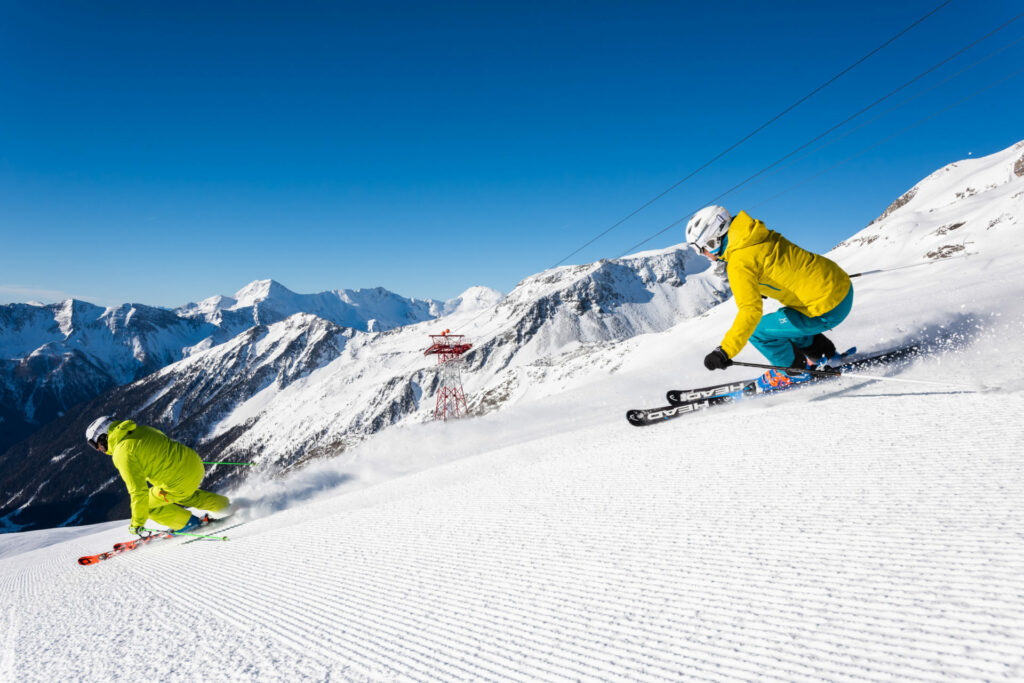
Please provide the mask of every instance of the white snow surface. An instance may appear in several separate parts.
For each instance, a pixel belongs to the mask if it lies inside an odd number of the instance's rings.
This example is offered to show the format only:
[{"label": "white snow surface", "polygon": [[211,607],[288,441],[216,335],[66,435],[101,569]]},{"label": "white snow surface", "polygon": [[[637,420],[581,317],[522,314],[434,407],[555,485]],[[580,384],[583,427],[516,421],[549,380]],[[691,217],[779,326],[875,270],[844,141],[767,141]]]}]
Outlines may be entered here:
[{"label": "white snow surface", "polygon": [[[230,541],[164,541],[86,568],[74,561],[126,539],[127,523],[0,535],[0,680],[352,680],[678,681],[683,680],[1023,680],[1024,668],[1024,440],[1018,423],[1024,404],[1023,178],[1012,172],[1020,146],[970,163],[972,193],[949,186],[942,171],[921,182],[914,197],[831,253],[849,271],[878,271],[856,279],[855,311],[831,336],[841,346],[856,343],[863,352],[934,341],[927,354],[909,364],[870,371],[881,378],[947,382],[939,386],[849,378],[696,414],[640,430],[625,423],[626,408],[663,404],[664,389],[749,377],[751,369],[705,373],[700,358],[718,343],[736,311],[731,301],[671,326],[547,358],[540,340],[514,400],[481,417],[446,423],[402,423],[333,458],[282,477],[252,480],[231,494],[245,506],[223,531]],[[300,387],[331,394],[311,376],[257,402],[282,407]],[[936,260],[926,254],[952,244],[973,255]],[[313,409],[297,408],[291,435],[302,434]],[[398,364],[404,332],[398,332],[393,356],[381,355],[378,364]],[[515,291],[495,307],[494,317],[515,304]],[[542,290],[550,274],[523,282]],[[344,354],[367,352],[353,339]],[[764,362],[749,348],[739,359]]]}]

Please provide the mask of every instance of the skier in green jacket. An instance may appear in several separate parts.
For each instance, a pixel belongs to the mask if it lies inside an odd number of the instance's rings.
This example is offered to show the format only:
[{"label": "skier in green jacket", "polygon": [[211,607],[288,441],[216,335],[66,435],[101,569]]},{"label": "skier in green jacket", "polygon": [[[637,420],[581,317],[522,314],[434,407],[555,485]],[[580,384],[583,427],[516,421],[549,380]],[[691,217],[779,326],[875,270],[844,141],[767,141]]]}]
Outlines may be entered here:
[{"label": "skier in green jacket", "polygon": [[131,500],[131,521],[129,533],[141,536],[148,518],[179,532],[197,528],[203,521],[189,512],[188,507],[214,512],[226,509],[231,504],[227,497],[198,488],[205,473],[203,464],[198,454],[190,448],[172,440],[155,428],[138,425],[132,420],[118,420],[110,416],[102,416],[91,423],[86,431],[86,439],[92,448],[110,455],[127,487]]}]

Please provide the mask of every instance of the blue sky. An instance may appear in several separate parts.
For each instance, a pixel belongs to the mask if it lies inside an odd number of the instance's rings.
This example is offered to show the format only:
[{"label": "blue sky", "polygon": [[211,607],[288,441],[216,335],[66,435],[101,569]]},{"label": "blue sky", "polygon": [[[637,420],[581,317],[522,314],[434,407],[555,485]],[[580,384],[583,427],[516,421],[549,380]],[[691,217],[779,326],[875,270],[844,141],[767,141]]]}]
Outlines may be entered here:
[{"label": "blue sky", "polygon": [[[520,279],[548,268],[939,5],[941,0],[844,4],[812,2],[512,2],[508,3],[186,2],[0,2],[0,302],[78,298],[106,305],[133,302],[172,306],[238,290],[252,280],[272,278],[298,292],[382,286],[407,296],[448,299],[477,283],[508,292]],[[1008,45],[1003,51],[818,152],[721,200],[734,211],[744,207],[803,246],[823,252],[868,223],[914,182],[947,162],[996,152],[1024,138],[1024,77],[1020,74],[785,194],[778,194],[1014,72],[1024,62],[1024,18],[882,103],[831,137],[855,127]],[[744,144],[569,260],[572,264],[614,258],[1023,11],[1019,1],[953,2]],[[682,242],[681,226],[647,241],[644,250]]]}]

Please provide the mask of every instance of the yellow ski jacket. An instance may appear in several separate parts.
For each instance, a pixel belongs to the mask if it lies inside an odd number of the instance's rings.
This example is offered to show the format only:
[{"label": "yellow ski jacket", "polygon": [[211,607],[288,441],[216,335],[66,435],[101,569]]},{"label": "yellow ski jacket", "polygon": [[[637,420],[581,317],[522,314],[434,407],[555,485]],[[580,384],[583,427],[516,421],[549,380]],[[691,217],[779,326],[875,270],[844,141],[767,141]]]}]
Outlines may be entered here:
[{"label": "yellow ski jacket", "polygon": [[155,428],[137,425],[134,421],[127,420],[113,423],[108,430],[108,452],[126,485],[131,499],[132,526],[143,526],[149,517],[150,503],[148,482],[153,485],[154,491],[164,491],[172,499],[183,499],[196,490],[204,475],[204,467],[200,457],[194,450],[172,440]]},{"label": "yellow ski jacket", "polygon": [[730,285],[739,311],[732,326],[721,343],[722,350],[732,359],[744,348],[763,315],[762,295],[769,297],[810,317],[820,316],[835,308],[848,294],[851,284],[848,274],[828,258],[807,251],[795,245],[776,232],[768,230],[764,223],[742,211],[733,219],[728,232],[728,241],[722,260],[726,261]]}]

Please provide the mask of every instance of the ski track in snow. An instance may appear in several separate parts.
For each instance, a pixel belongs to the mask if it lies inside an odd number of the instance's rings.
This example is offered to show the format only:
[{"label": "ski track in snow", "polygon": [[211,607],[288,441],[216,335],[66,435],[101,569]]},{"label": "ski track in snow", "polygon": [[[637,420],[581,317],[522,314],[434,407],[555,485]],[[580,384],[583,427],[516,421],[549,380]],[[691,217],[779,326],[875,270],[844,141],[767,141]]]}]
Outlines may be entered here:
[{"label": "ski track in snow", "polygon": [[1024,405],[1021,392],[914,392],[862,382],[841,392],[824,387],[725,408],[638,431],[621,419],[585,433],[591,452],[580,451],[581,432],[540,438],[258,519],[230,530],[230,542],[158,543],[89,568],[75,565],[77,554],[101,551],[121,534],[112,531],[0,560],[2,680],[492,680],[496,681],[877,680],[1022,679],[1024,673],[1024,512],[1019,504],[1024,444],[1016,419]]}]

